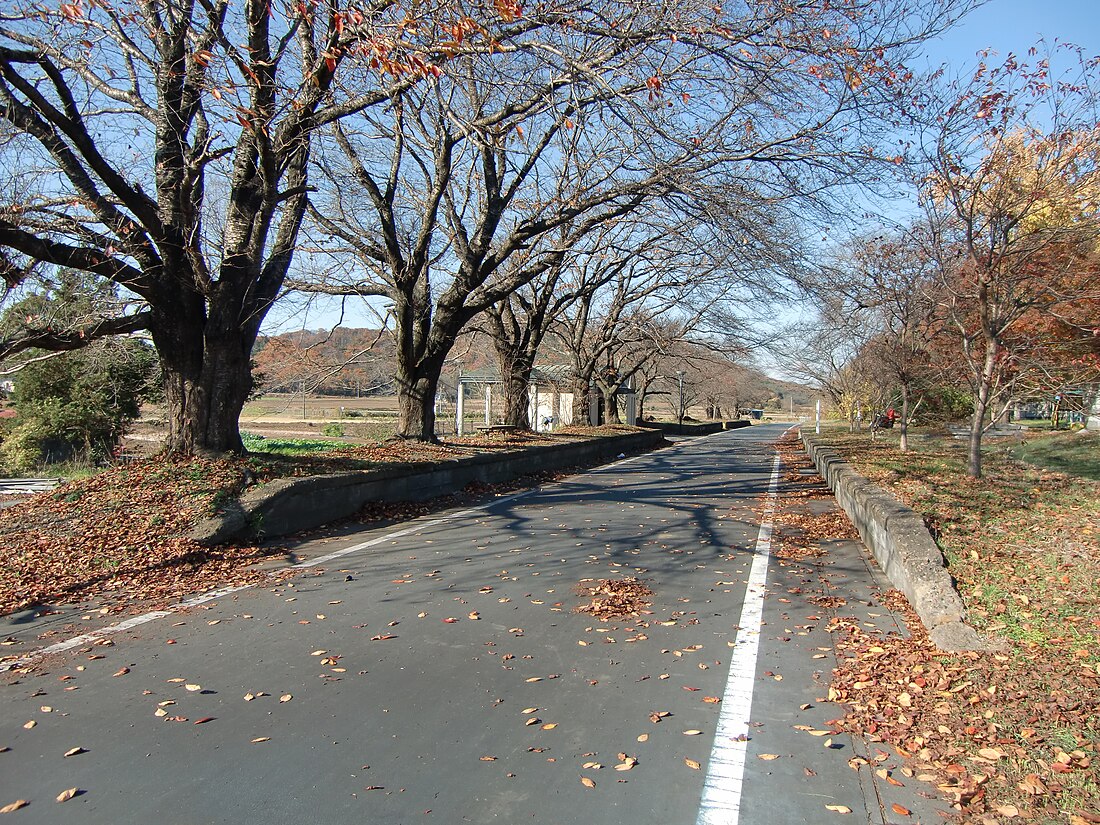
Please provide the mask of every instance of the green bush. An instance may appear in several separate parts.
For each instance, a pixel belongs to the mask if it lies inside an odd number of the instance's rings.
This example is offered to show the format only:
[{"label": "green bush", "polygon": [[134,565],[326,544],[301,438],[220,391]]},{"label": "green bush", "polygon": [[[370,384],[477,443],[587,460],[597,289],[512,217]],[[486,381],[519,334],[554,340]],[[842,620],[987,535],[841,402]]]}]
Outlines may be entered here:
[{"label": "green bush", "polygon": [[149,347],[137,341],[102,341],[84,349],[29,364],[15,375],[13,399],[19,414],[0,446],[0,459],[9,470],[21,473],[30,472],[45,465],[65,463],[98,464],[110,457],[130,421],[137,416],[142,393],[155,369],[155,355]]},{"label": "green bush", "polygon": [[331,422],[324,425],[321,431],[323,435],[330,437],[342,437],[346,434],[343,425],[335,422]]},{"label": "green bush", "polygon": [[[13,373],[12,401],[18,415],[0,431],[0,460],[12,471],[28,473],[45,465],[93,466],[111,456],[129,422],[137,416],[140,401],[149,392],[158,361],[151,345],[134,338],[86,339],[86,345],[76,350],[51,354],[34,348],[17,354],[5,364]],[[0,319],[0,335],[14,338],[47,330],[83,331],[91,319],[117,316],[124,304],[113,285],[98,284],[82,273],[59,269],[5,311]]]}]

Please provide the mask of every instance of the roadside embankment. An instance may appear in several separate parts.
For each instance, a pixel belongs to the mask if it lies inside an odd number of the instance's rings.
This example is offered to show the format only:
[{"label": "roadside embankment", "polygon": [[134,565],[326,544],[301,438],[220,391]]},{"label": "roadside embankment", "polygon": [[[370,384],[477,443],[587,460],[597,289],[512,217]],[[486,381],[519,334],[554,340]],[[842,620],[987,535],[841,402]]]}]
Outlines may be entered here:
[{"label": "roadside embankment", "polygon": [[278,479],[245,491],[237,500],[226,504],[220,514],[197,524],[190,538],[209,547],[240,538],[274,538],[300,532],[353,516],[371,502],[419,501],[460,491],[471,483],[492,484],[506,482],[523,475],[597,463],[622,455],[654,449],[663,442],[663,432],[656,430],[509,450],[505,452],[460,457],[448,461],[399,464],[373,469],[304,477]]},{"label": "roadside embankment", "polygon": [[985,649],[989,644],[966,621],[965,607],[946,568],[942,553],[929,533],[920,515],[856,472],[838,453],[804,432],[802,441],[815,466],[855,526],[861,537],[895,587],[906,596],[928,631],[931,639],[941,650],[950,651]]}]

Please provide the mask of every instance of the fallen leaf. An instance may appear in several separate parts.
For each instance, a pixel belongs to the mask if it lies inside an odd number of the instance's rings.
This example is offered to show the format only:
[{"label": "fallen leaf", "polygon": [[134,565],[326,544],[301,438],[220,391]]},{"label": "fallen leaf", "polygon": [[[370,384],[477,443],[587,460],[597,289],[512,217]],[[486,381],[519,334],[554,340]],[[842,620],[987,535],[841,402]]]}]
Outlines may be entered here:
[{"label": "fallen leaf", "polygon": [[1025,793],[1032,795],[1042,795],[1047,793],[1047,788],[1040,778],[1037,774],[1028,774],[1023,781],[1017,783],[1017,787]]},{"label": "fallen leaf", "polygon": [[204,717],[194,721],[193,724],[196,725],[203,724],[214,720],[214,717]]},{"label": "fallen leaf", "polygon": [[595,781],[588,777],[582,776],[580,779],[581,784],[589,788],[595,788],[596,786]]},{"label": "fallen leaf", "polygon": [[991,748],[981,748],[978,752],[981,757],[987,759],[996,761],[1004,756],[1004,753],[999,750]]},{"label": "fallen leaf", "polygon": [[996,809],[997,813],[1008,818],[1013,818],[1019,815],[1020,811],[1015,805],[1009,804],[1005,804],[1000,806]]},{"label": "fallen leaf", "polygon": [[532,714],[538,711],[538,707],[530,707],[522,710],[520,714],[527,715]]},{"label": "fallen leaf", "polygon": [[649,735],[645,733],[643,733],[637,737],[637,741],[640,742],[644,742],[648,741]]},{"label": "fallen leaf", "polygon": [[843,805],[826,805],[825,807],[829,810],[837,813],[844,814],[852,814],[852,809],[847,806]]},{"label": "fallen leaf", "polygon": [[709,696],[705,696],[702,701],[706,703],[714,704],[718,704],[722,701],[719,697]]},{"label": "fallen leaf", "polygon": [[468,615],[468,619],[473,620],[480,620],[480,615],[478,611],[471,611]]},{"label": "fallen leaf", "polygon": [[702,734],[702,730],[693,729],[683,731],[683,735],[688,736],[694,736]]},{"label": "fallen leaf", "polygon": [[78,746],[70,749],[63,754],[63,757],[69,757],[88,752],[84,748]]},{"label": "fallen leaf", "polygon": [[185,690],[192,692],[197,692],[202,690],[201,685],[197,684],[185,684]]},{"label": "fallen leaf", "polygon": [[0,814],[12,813],[30,804],[29,801],[20,799],[13,802],[0,808]]},{"label": "fallen leaf", "polygon": [[551,730],[555,729],[558,725],[557,723],[548,723],[543,725],[542,726],[541,730]]},{"label": "fallen leaf", "polygon": [[263,736],[265,737],[258,737],[251,740],[251,743],[260,743],[270,741],[270,737]]},{"label": "fallen leaf", "polygon": [[67,801],[75,797],[79,792],[79,788],[75,787],[63,791],[56,797],[56,801],[60,803]]},{"label": "fallen leaf", "polygon": [[37,725],[37,721],[31,720],[22,725],[24,729],[31,729]]},{"label": "fallen leaf", "polygon": [[131,671],[129,667],[123,667],[111,675],[115,677],[119,677],[127,674]]},{"label": "fallen leaf", "polygon": [[780,758],[779,754],[764,753],[762,754],[758,754],[759,759],[767,761],[771,761]]},{"label": "fallen leaf", "polygon": [[248,702],[252,701],[256,698],[254,694],[250,693],[248,693],[243,696],[244,701]]},{"label": "fallen leaf", "polygon": [[901,816],[910,816],[911,812],[910,810],[897,803],[893,803],[891,806],[891,810],[895,813]]},{"label": "fallen leaf", "polygon": [[685,758],[684,763],[690,768],[694,770],[701,770],[701,764],[697,761],[689,758]]},{"label": "fallen leaf", "polygon": [[280,696],[279,701],[281,703],[285,703],[290,701],[294,698],[290,693]]}]

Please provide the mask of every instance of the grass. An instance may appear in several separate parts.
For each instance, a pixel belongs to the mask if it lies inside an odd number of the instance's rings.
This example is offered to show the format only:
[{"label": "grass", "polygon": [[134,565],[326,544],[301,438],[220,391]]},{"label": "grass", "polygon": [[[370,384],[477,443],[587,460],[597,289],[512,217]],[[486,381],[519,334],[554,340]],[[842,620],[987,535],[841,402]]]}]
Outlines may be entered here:
[{"label": "grass", "polygon": [[[1003,642],[1004,650],[974,656],[973,678],[998,687],[998,697],[980,726],[970,725],[956,743],[961,752],[972,750],[975,736],[1017,743],[1018,751],[998,766],[1003,780],[997,786],[999,800],[1029,812],[1027,822],[1065,821],[1065,815],[1100,809],[1100,791],[1094,774],[1074,757],[1069,769],[1059,770],[1059,755],[1083,751],[1092,759],[1100,758],[1100,468],[1100,437],[1069,432],[1038,436],[1006,448],[1003,441],[990,441],[984,455],[982,480],[966,476],[966,443],[931,430],[918,432],[911,450],[902,454],[893,433],[871,443],[868,435],[831,430],[822,433],[864,475],[879,483],[923,515],[946,558],[974,627]],[[1029,775],[1039,775],[1049,790],[1038,795],[1021,788]]]},{"label": "grass", "polygon": [[1100,481],[1100,433],[1079,430],[1060,432],[1027,440],[1012,450],[1012,455],[1019,460],[1050,470],[1095,481]]},{"label": "grass", "polygon": [[258,453],[288,456],[297,456],[336,451],[347,451],[348,443],[333,439],[269,438],[251,433],[242,431],[241,435],[246,449],[251,453]]}]

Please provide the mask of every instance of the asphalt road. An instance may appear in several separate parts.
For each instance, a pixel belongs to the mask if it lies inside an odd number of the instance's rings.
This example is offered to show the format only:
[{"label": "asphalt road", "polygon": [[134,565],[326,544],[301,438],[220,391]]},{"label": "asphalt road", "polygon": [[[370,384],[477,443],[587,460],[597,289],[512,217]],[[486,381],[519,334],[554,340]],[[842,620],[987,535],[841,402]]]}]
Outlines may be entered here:
[{"label": "asphalt road", "polygon": [[[785,823],[922,821],[919,795],[876,781],[871,768],[852,770],[847,761],[867,748],[840,733],[817,736],[840,711],[824,701],[833,654],[822,609],[804,600],[821,578],[805,565],[770,565],[760,627],[740,629],[743,607],[764,592],[747,586],[760,553],[759,524],[773,470],[775,424],[691,440],[479,508],[426,517],[410,524],[297,548],[312,564],[291,581],[240,591],[50,657],[43,666],[0,687],[0,807],[21,798],[31,804],[10,815],[12,823],[325,824],[364,823]],[[575,611],[584,580],[638,576],[654,591],[650,612],[635,621],[607,623]],[[828,588],[862,607],[868,625],[892,622],[872,597],[878,583],[857,548],[837,545],[828,561]],[[899,798],[914,816],[895,817],[886,803]],[[752,692],[739,720],[735,710],[746,687]],[[61,804],[54,797],[70,787],[81,793]],[[743,764],[743,779],[729,776],[728,764]]]}]

